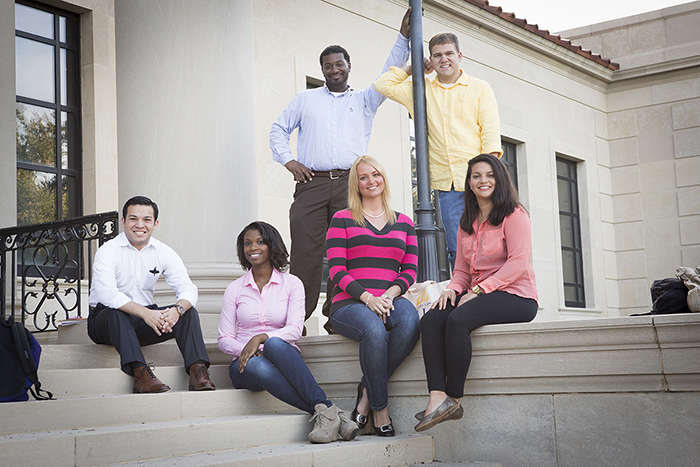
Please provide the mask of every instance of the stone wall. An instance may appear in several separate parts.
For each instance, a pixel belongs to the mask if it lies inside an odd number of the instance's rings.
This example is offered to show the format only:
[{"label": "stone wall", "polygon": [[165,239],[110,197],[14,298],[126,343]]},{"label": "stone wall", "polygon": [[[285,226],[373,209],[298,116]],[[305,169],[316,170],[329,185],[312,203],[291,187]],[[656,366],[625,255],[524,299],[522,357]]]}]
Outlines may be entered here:
[{"label": "stone wall", "polygon": [[604,238],[605,276],[617,280],[617,288],[610,292],[610,306],[620,309],[622,315],[646,311],[650,308],[649,288],[653,280],[672,276],[679,265],[693,267],[700,264],[700,45],[700,1],[685,4],[563,32],[564,36],[619,63],[621,67],[613,76],[607,96],[607,137],[609,141],[609,177],[601,189],[604,225],[607,234]]},{"label": "stone wall", "polygon": [[[466,413],[462,420],[441,424],[427,432],[434,436],[437,461],[452,462],[463,460],[499,462],[504,466],[522,467],[659,466],[690,467],[700,464],[700,435],[696,429],[700,413],[700,314],[689,314],[487,326],[472,333],[474,354],[462,401]],[[343,407],[352,407],[356,385],[362,375],[357,358],[358,344],[338,336],[302,338],[300,345],[304,359],[331,399],[343,398]],[[412,414],[425,408],[427,391],[420,344],[390,381],[390,412],[399,432],[410,433],[416,421]]]}]

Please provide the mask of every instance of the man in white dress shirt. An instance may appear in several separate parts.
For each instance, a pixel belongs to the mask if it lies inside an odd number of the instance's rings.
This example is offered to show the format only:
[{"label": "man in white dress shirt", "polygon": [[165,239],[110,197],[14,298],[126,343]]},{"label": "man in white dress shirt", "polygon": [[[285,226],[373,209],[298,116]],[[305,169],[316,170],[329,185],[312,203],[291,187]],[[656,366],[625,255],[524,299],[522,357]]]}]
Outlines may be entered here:
[{"label": "man in white dress shirt", "polygon": [[[198,297],[197,287],[192,283],[182,260],[171,248],[151,236],[158,225],[158,206],[145,196],[137,196],[128,200],[123,207],[122,233],[102,246],[96,253],[93,266],[93,278],[89,299],[88,335],[97,344],[113,345],[121,356],[121,370],[135,378],[134,393],[147,393],[164,392],[171,389],[154,375],[152,366],[146,363],[140,347],[150,345],[175,338],[184,360],[186,371],[189,375],[189,390],[214,390],[215,386],[210,380],[207,368],[210,364],[204,343],[198,314],[194,307]],[[177,302],[173,305],[159,308],[152,303],[156,281],[162,275],[177,294]]]}]

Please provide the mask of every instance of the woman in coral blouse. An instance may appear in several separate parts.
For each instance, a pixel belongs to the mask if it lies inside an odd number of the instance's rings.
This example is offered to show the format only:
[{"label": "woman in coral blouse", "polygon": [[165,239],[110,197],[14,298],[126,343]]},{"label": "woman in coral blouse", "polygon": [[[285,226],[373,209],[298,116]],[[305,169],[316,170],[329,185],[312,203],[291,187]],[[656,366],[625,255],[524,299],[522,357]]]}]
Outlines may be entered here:
[{"label": "woman in coral blouse", "polygon": [[529,216],[518,200],[517,192],[504,165],[494,155],[482,154],[469,161],[465,190],[465,209],[458,232],[456,263],[452,279],[446,289],[421,321],[423,355],[429,391],[429,400],[425,411],[415,414],[420,421],[415,427],[415,431],[424,431],[443,421],[462,418],[463,410],[460,403],[472,353],[470,333],[481,326],[489,324],[528,322],[534,319],[538,310],[536,285],[531,256],[531,229]]},{"label": "woman in coral blouse", "polygon": [[238,259],[247,274],[230,284],[224,294],[219,327],[218,345],[220,350],[235,357],[230,365],[229,375],[235,389],[266,390],[279,399],[313,415],[314,428],[309,435],[309,441],[316,443],[326,443],[339,439],[350,440],[354,438],[359,429],[336,405],[329,401],[304,362],[295,343],[301,337],[305,313],[305,295],[302,283],[297,277],[283,271],[288,266],[288,252],[277,229],[267,223],[259,221],[246,226],[237,238]]}]

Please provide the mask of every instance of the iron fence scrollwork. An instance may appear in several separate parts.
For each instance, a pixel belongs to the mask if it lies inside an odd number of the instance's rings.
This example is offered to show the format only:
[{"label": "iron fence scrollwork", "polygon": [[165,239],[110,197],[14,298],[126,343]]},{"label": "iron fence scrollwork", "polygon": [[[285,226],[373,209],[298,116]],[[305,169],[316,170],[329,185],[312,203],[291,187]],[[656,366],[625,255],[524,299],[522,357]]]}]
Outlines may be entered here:
[{"label": "iron fence scrollwork", "polygon": [[100,246],[118,234],[118,213],[114,211],[59,221],[0,229],[0,311],[3,315],[25,323],[30,316],[37,332],[55,330],[59,320],[82,317],[82,307],[92,280],[92,261],[95,242]]}]

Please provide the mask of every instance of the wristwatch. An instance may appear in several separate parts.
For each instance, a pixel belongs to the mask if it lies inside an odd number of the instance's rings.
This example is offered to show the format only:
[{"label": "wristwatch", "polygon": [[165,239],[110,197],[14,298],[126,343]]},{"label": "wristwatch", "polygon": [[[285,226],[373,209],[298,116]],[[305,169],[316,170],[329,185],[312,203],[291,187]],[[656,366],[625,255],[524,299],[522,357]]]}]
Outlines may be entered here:
[{"label": "wristwatch", "polygon": [[484,293],[483,289],[478,285],[476,285],[472,288],[472,292],[478,296],[483,295]]},{"label": "wristwatch", "polygon": [[186,310],[184,308],[181,304],[177,303],[175,305],[176,309],[177,307],[177,311],[179,315],[179,316],[183,316]]}]

